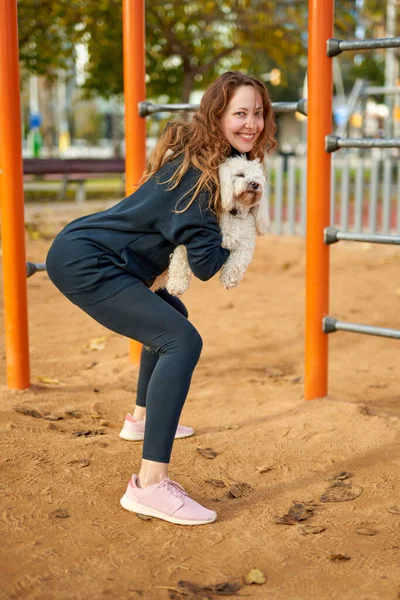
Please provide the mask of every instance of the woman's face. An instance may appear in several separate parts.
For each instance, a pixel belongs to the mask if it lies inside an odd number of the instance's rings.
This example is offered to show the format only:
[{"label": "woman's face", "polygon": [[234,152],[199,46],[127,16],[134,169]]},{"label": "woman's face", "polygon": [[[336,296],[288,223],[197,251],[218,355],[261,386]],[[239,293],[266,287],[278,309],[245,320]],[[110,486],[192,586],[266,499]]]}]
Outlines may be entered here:
[{"label": "woman's face", "polygon": [[221,129],[228,143],[241,153],[246,153],[250,151],[264,128],[263,104],[261,97],[251,85],[243,85],[236,89],[221,118]]}]

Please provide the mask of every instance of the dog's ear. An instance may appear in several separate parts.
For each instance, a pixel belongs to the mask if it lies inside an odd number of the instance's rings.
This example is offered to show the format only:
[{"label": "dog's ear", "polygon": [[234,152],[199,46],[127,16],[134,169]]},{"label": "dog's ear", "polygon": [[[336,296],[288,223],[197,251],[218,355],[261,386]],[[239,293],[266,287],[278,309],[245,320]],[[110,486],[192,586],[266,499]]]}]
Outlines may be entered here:
[{"label": "dog's ear", "polygon": [[262,193],[260,203],[251,210],[255,218],[256,231],[258,236],[264,235],[268,232],[270,224],[269,212],[269,208],[268,197],[266,191],[266,182],[264,181],[262,188]]},{"label": "dog's ear", "polygon": [[234,206],[233,188],[232,181],[232,175],[229,163],[225,162],[219,166],[219,175],[221,190],[221,205],[223,212],[227,212],[233,208]]}]

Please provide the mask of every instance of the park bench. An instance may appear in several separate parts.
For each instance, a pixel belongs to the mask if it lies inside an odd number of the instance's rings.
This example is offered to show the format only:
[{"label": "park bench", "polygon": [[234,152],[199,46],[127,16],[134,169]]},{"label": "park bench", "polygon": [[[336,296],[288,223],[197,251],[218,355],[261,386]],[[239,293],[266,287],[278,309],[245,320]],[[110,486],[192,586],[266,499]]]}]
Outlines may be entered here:
[{"label": "park bench", "polygon": [[75,199],[77,203],[82,204],[86,197],[85,182],[90,179],[109,177],[115,177],[115,175],[121,175],[121,192],[124,188],[125,160],[116,158],[104,159],[71,159],[49,158],[40,159],[36,158],[23,159],[24,185],[25,190],[39,191],[45,189],[43,181],[48,188],[49,182],[56,182],[56,188],[58,191],[58,199],[62,200],[66,197],[67,187],[71,184],[75,185],[76,189]]}]

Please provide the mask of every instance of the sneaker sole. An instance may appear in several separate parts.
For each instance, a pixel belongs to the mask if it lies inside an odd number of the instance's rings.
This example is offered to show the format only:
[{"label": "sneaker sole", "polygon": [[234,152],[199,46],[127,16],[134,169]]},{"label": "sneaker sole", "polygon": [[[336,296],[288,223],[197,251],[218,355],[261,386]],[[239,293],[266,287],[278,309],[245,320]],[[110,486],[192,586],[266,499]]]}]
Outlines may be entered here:
[{"label": "sneaker sole", "polygon": [[206,521],[202,520],[196,520],[198,521],[191,520],[179,519],[162,513],[154,509],[145,506],[134,501],[125,494],[120,501],[121,506],[125,509],[131,512],[137,513],[161,519],[170,522],[174,524],[185,525],[199,525],[208,524],[216,521],[217,515],[211,519]]},{"label": "sneaker sole", "polygon": [[[119,435],[120,438],[125,440],[128,441],[143,441],[144,439],[144,434],[127,433],[122,430]],[[175,439],[180,439],[190,437],[194,435],[194,431],[193,433],[183,434],[179,434],[175,435]]]}]

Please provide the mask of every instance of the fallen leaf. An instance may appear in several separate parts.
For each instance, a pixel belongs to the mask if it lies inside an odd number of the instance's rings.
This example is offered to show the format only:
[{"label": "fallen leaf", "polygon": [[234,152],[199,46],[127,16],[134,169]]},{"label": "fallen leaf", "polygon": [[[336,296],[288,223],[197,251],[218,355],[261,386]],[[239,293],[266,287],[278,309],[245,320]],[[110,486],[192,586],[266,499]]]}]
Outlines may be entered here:
[{"label": "fallen leaf", "polygon": [[294,518],[289,515],[286,514],[281,517],[280,516],[276,516],[273,518],[275,523],[277,524],[292,525],[296,525],[299,523]]},{"label": "fallen leaf", "polygon": [[36,409],[32,409],[22,406],[14,406],[14,410],[19,413],[36,418],[43,418],[44,414],[39,411]]},{"label": "fallen leaf", "polygon": [[313,516],[313,509],[308,507],[301,503],[296,503],[289,509],[288,514],[297,521],[302,521],[307,519]]},{"label": "fallen leaf", "polygon": [[254,584],[258,584],[260,585],[265,583],[266,579],[263,573],[259,569],[253,568],[244,578],[244,582],[249,585]]},{"label": "fallen leaf", "polygon": [[218,488],[222,488],[226,487],[226,484],[221,480],[209,479],[204,481],[207,483],[208,483],[214,487]]},{"label": "fallen leaf", "polygon": [[84,468],[90,465],[91,463],[91,461],[87,459],[77,459],[70,461],[68,464],[72,466],[75,466],[80,468]]},{"label": "fallen leaf", "polygon": [[388,512],[392,514],[399,514],[400,516],[400,505],[394,505],[388,508]]},{"label": "fallen leaf", "polygon": [[104,435],[106,431],[102,430],[98,430],[95,429],[91,430],[78,430],[73,432],[73,435],[78,437],[81,436],[89,437],[99,435]]},{"label": "fallen leaf", "polygon": [[350,477],[352,475],[349,473],[350,472],[344,471],[330,478],[327,479],[330,480],[344,480]]},{"label": "fallen leaf", "polygon": [[332,561],[346,561],[350,560],[350,557],[348,555],[340,554],[332,554],[328,556],[328,559]]},{"label": "fallen leaf", "polygon": [[213,459],[219,454],[210,448],[197,448],[197,450],[196,450],[199,454],[205,458],[209,459]]},{"label": "fallen leaf", "polygon": [[337,482],[326,489],[325,493],[319,498],[323,502],[340,502],[353,500],[361,495],[364,489],[360,486],[355,486],[350,484],[346,484],[341,482]]},{"label": "fallen leaf", "polygon": [[62,383],[57,379],[44,376],[38,376],[37,378],[40,382],[51,385],[62,385]]},{"label": "fallen leaf", "polygon": [[377,534],[378,533],[374,530],[369,528],[357,528],[356,531],[357,534],[368,536],[373,536]]},{"label": "fallen leaf", "polygon": [[96,351],[101,351],[105,349],[107,338],[106,336],[101,336],[103,337],[93,338],[88,345],[89,349]]},{"label": "fallen leaf", "polygon": [[271,471],[274,468],[271,466],[259,466],[261,467],[257,467],[257,472],[258,470],[259,474],[263,474]]},{"label": "fallen leaf", "polygon": [[325,531],[326,527],[322,526],[313,525],[305,524],[307,525],[302,525],[300,528],[301,532],[303,535],[312,534],[317,534],[322,532]]},{"label": "fallen leaf", "polygon": [[144,520],[152,520],[153,516],[152,518],[151,516],[139,513],[136,513],[136,515],[139,519]]},{"label": "fallen leaf", "polygon": [[244,482],[235,482],[230,485],[229,491],[227,493],[227,497],[233,499],[239,498],[247,495],[252,489],[252,488],[248,483]]},{"label": "fallen leaf", "polygon": [[63,519],[71,517],[67,509],[61,508],[60,508],[51,512],[49,515],[50,518],[58,518]]}]

